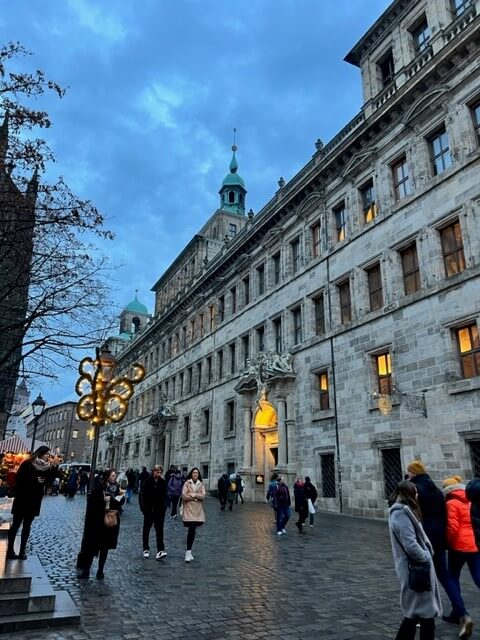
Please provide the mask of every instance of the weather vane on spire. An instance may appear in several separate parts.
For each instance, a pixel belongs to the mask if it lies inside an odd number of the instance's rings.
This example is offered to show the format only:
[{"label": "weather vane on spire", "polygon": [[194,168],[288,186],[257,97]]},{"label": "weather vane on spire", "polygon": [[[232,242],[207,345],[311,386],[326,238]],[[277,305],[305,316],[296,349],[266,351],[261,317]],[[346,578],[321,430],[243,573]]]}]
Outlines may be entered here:
[{"label": "weather vane on spire", "polygon": [[233,131],[233,141],[232,150],[235,152],[237,150],[236,141],[236,128],[234,128]]}]

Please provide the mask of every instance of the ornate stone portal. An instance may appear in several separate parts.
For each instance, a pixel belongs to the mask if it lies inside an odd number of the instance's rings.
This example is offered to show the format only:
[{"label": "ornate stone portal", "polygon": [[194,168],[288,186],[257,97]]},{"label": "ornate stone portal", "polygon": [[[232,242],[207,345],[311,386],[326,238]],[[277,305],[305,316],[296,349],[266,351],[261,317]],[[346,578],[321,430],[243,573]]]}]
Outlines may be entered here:
[{"label": "ornate stone portal", "polygon": [[239,470],[246,481],[246,495],[254,500],[264,500],[268,483],[273,472],[281,473],[290,485],[293,480],[296,470],[296,459],[294,445],[294,433],[295,425],[293,401],[295,373],[292,367],[292,355],[268,352],[258,354],[257,358],[248,361],[239,381],[235,387],[235,391],[242,396],[244,436],[244,446],[243,467]]},{"label": "ornate stone portal", "polygon": [[160,407],[151,417],[148,422],[153,428],[152,433],[150,467],[151,469],[156,464],[162,464],[165,471],[170,465],[170,454],[173,428],[177,421],[178,416],[173,405],[162,395],[159,399]]}]

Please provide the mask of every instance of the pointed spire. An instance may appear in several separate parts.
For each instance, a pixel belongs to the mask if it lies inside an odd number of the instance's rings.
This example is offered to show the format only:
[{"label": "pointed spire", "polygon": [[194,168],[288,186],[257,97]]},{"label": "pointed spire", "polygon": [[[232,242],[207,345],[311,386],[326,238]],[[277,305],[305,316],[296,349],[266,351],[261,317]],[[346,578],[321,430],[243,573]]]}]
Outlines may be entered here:
[{"label": "pointed spire", "polygon": [[5,164],[8,147],[8,138],[9,126],[8,119],[9,121],[8,111],[5,113],[2,125],[0,127],[0,163]]},{"label": "pointed spire", "polygon": [[28,184],[26,192],[26,198],[29,199],[33,202],[35,202],[37,196],[39,179],[38,181],[38,169],[36,168]]},{"label": "pointed spire", "polygon": [[237,149],[236,145],[232,145],[232,149],[233,153],[232,159],[230,163],[230,172],[233,174],[237,172],[238,168],[238,164],[237,162],[235,153]]}]

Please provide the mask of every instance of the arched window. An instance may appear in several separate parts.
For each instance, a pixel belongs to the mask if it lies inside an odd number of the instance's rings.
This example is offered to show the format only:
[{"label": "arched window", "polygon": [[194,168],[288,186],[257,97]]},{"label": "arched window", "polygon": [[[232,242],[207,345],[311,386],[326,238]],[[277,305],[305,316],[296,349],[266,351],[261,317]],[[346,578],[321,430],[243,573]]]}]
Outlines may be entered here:
[{"label": "arched window", "polygon": [[133,333],[137,333],[139,331],[140,327],[140,320],[138,317],[134,317],[132,320],[133,329]]},{"label": "arched window", "polygon": [[228,197],[229,201],[229,203],[234,203],[235,201],[235,192],[233,191],[229,191]]}]

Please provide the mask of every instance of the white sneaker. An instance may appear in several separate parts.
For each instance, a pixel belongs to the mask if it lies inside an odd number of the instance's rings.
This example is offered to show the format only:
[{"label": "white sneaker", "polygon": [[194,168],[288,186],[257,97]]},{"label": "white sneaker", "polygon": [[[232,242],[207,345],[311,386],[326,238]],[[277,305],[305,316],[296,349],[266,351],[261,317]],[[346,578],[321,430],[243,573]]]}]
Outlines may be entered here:
[{"label": "white sneaker", "polygon": [[284,534],[283,533],[282,531],[278,531],[277,534],[278,537],[280,537]]},{"label": "white sneaker", "polygon": [[149,550],[144,550],[143,553],[143,557],[145,558],[149,558]]},{"label": "white sneaker", "polygon": [[164,551],[161,551],[157,552],[156,556],[156,560],[160,560],[165,557],[167,556],[167,552],[163,550]]},{"label": "white sneaker", "polygon": [[191,551],[189,550],[187,550],[185,554],[185,562],[191,562],[193,560],[193,556]]},{"label": "white sneaker", "polygon": [[286,534],[288,532],[284,529],[282,529],[282,534]]},{"label": "white sneaker", "polygon": [[312,524],[311,523],[310,528],[314,528],[314,525]]}]

